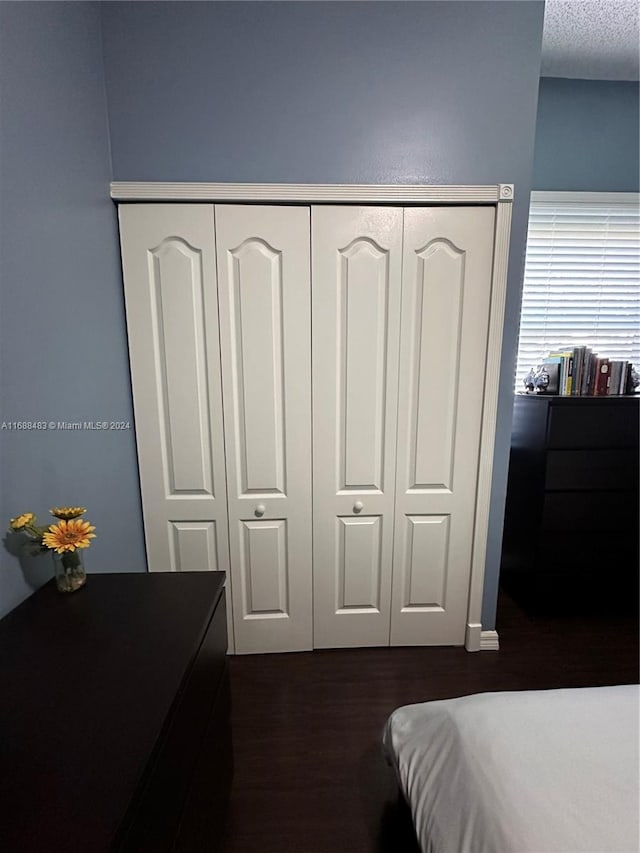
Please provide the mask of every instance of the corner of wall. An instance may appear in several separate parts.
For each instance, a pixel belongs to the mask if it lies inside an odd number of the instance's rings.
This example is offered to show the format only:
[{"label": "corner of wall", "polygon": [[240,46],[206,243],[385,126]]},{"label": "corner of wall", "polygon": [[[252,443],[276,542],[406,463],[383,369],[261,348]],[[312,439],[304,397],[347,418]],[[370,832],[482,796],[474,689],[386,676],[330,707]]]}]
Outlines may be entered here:
[{"label": "corner of wall", "polygon": [[102,85],[104,100],[105,123],[110,180],[114,181],[114,175],[112,145],[111,124],[109,102],[109,96],[107,82],[107,74],[105,56],[105,47],[103,17],[104,0],[100,0],[98,4],[98,22],[100,41],[100,47],[102,71]]}]

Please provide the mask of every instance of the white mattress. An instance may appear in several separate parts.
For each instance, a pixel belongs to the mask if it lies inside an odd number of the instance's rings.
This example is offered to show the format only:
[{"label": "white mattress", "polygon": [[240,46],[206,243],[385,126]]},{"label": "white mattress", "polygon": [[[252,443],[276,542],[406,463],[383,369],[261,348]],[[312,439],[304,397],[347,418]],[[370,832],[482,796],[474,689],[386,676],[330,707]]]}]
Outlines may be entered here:
[{"label": "white mattress", "polygon": [[397,771],[400,785],[410,806],[423,853],[584,853],[637,853],[639,846],[639,686],[631,686],[481,694],[402,707],[393,712],[386,725],[383,739],[387,755]]}]

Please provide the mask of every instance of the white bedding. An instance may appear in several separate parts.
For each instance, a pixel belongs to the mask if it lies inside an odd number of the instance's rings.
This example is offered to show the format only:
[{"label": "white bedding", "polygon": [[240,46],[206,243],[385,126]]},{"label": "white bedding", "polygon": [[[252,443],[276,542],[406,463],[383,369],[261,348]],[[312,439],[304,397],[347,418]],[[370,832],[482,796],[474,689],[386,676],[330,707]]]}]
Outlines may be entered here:
[{"label": "white bedding", "polygon": [[396,769],[400,784],[411,810],[423,853],[584,853],[637,853],[639,846],[639,686],[629,686],[482,694],[397,708],[387,722],[383,739],[387,756]]}]

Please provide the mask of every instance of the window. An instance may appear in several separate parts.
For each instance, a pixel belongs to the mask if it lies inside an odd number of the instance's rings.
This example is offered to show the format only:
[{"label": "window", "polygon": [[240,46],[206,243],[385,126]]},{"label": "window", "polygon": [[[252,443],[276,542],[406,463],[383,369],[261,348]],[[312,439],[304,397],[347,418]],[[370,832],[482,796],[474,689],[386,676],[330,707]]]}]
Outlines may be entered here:
[{"label": "window", "polygon": [[531,368],[537,366],[549,350],[568,349],[583,345],[589,346],[602,357],[632,361],[640,371],[640,195],[633,193],[559,193],[533,192],[531,201],[515,389],[523,390],[522,381]]}]

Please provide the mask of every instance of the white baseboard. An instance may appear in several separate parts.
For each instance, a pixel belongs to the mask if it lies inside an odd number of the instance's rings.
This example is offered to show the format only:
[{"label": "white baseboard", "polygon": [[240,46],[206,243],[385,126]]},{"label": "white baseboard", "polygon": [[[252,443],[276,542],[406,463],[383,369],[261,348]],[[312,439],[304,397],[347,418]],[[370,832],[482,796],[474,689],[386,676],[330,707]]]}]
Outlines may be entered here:
[{"label": "white baseboard", "polygon": [[481,632],[480,641],[480,650],[499,650],[499,636],[497,631],[493,630],[486,630]]},{"label": "white baseboard", "polygon": [[467,623],[465,639],[465,647],[467,651],[472,652],[488,650],[499,650],[499,639],[497,631],[493,630],[482,630],[481,623]]}]

